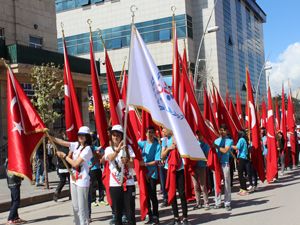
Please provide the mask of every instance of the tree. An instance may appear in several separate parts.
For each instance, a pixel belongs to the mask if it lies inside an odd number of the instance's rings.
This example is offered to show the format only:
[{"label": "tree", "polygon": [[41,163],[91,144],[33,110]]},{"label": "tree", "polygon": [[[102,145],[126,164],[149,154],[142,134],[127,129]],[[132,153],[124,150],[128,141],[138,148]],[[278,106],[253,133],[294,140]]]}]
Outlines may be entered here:
[{"label": "tree", "polygon": [[[41,66],[33,66],[30,76],[33,86],[34,93],[32,101],[33,104],[36,108],[39,114],[46,125],[48,127],[54,123],[61,115],[53,109],[54,102],[61,100],[63,97],[63,84],[64,84],[60,68],[53,63],[49,63]],[[49,189],[48,175],[47,170],[47,156],[45,138],[43,142],[44,156],[44,162],[45,184],[46,188]]]}]

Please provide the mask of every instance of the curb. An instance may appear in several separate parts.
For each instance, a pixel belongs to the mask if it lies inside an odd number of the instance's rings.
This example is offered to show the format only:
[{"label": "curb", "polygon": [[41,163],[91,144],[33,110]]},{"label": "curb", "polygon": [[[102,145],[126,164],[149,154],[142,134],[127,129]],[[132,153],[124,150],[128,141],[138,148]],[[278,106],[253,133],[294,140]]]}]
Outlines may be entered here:
[{"label": "curb", "polygon": [[[36,204],[42,203],[48,201],[53,201],[53,196],[54,192],[50,192],[52,193],[47,193],[31,197],[29,197],[21,199],[20,207],[24,207]],[[9,211],[11,203],[10,201],[8,202],[4,202],[0,203],[0,213],[4,212]],[[63,190],[60,195],[59,198],[69,197],[69,190]]]}]

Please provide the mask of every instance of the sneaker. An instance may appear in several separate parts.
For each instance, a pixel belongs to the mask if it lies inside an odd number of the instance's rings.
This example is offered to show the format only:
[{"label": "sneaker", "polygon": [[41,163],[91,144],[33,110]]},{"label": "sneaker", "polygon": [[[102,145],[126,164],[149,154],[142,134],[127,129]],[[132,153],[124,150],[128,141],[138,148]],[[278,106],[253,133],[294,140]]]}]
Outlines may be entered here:
[{"label": "sneaker", "polygon": [[209,210],[210,209],[210,205],[208,204],[204,204],[204,208],[205,210]]},{"label": "sneaker", "polygon": [[128,222],[128,220],[125,214],[124,216],[123,214],[122,218],[122,222],[123,224],[127,224]]},{"label": "sneaker", "polygon": [[214,209],[220,209],[222,207],[220,205],[216,205],[215,204]]},{"label": "sneaker", "polygon": [[153,215],[152,221],[152,225],[158,225],[159,223],[159,221],[158,217],[154,216]]},{"label": "sneaker", "polygon": [[187,218],[183,218],[182,223],[184,225],[190,225],[190,223]]},{"label": "sneaker", "polygon": [[231,211],[232,210],[231,206],[225,206],[226,211]]},{"label": "sneaker", "polygon": [[96,202],[92,202],[91,205],[92,207],[96,207],[99,206],[97,202],[95,201]]},{"label": "sneaker", "polygon": [[103,200],[99,202],[98,205],[107,206],[109,205],[108,202],[107,202]]},{"label": "sneaker", "polygon": [[202,208],[201,204],[196,204],[193,208],[193,210],[201,209]]},{"label": "sneaker", "polygon": [[53,196],[53,199],[56,203],[58,199],[58,193],[56,191]]},{"label": "sneaker", "polygon": [[116,220],[114,214],[112,218],[109,222],[109,225],[115,225]]},{"label": "sneaker", "polygon": [[160,205],[161,208],[164,208],[168,206],[167,202],[165,201],[163,201]]},{"label": "sneaker", "polygon": [[169,223],[166,225],[179,225],[180,223],[179,219],[174,219]]},{"label": "sneaker", "polygon": [[250,186],[247,188],[248,192],[254,192],[255,191],[255,187],[254,186]]},{"label": "sneaker", "polygon": [[148,215],[145,217],[144,224],[152,224],[152,221],[150,216]]}]

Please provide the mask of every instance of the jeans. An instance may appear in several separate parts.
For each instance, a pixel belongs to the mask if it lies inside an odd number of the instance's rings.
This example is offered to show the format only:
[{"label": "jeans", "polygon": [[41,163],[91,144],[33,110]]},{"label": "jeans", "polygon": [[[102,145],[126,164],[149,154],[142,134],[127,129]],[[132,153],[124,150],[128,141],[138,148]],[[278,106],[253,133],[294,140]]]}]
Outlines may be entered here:
[{"label": "jeans", "polygon": [[285,167],[285,153],[283,150],[280,154],[280,159],[281,169],[281,173],[284,173]]},{"label": "jeans", "polygon": [[134,225],[136,224],[135,215],[135,186],[127,186],[127,190],[125,192],[123,188],[124,187],[110,187],[110,193],[116,221],[115,220],[115,225],[122,225],[122,215],[125,209],[125,212],[130,225]]},{"label": "jeans", "polygon": [[71,191],[72,201],[74,216],[74,221],[75,225],[88,225],[89,223],[89,219],[88,200],[88,195],[89,187],[80,187],[74,184],[71,184]]},{"label": "jeans", "polygon": [[99,202],[104,200],[104,186],[102,182],[102,172],[100,168],[99,169],[91,170],[90,171],[90,178],[91,182],[90,189],[91,198],[91,202],[95,202],[96,200],[96,190],[95,186],[98,186],[99,196]]},{"label": "jeans", "polygon": [[258,179],[257,172],[251,162],[249,162],[247,166],[247,171],[249,178],[249,182],[251,186],[255,186],[256,188],[258,181]]},{"label": "jeans", "polygon": [[240,189],[245,190],[247,189],[246,180],[245,175],[244,175],[247,170],[247,169],[248,160],[247,159],[239,158],[238,165],[238,174],[240,186]]},{"label": "jeans", "polygon": [[[152,178],[149,178],[147,181],[147,191],[149,196],[148,199],[148,209],[149,213],[148,213],[150,218],[152,218],[154,216],[158,218],[159,217],[158,208],[158,202],[156,190],[156,186],[157,180]],[[151,203],[152,205],[152,210],[151,207]]]},{"label": "jeans", "polygon": [[163,167],[165,166],[160,166],[159,169],[160,180],[161,190],[163,194],[163,197],[164,201],[167,201],[168,197],[168,194],[165,187],[166,187],[166,178],[167,170]]},{"label": "jeans", "polygon": [[[222,164],[222,170],[224,178],[224,203],[225,207],[226,207],[230,206],[231,202],[231,179],[230,170],[230,166],[227,162],[227,164]],[[217,194],[216,189],[215,191],[215,204],[216,206],[220,206],[221,204],[221,193]],[[215,176],[214,178],[215,186],[216,186]]]},{"label": "jeans", "polygon": [[[180,170],[176,172],[176,187],[179,194],[179,196],[181,203],[182,208],[183,218],[187,218],[188,215],[187,214],[188,211],[186,198],[185,193],[185,183],[184,174],[184,170]],[[172,207],[174,218],[179,218],[178,207],[177,203],[177,199],[175,198],[172,204]]]},{"label": "jeans", "polygon": [[206,167],[197,167],[193,176],[192,175],[192,180],[196,197],[197,205],[201,205],[201,190],[203,194],[203,196],[204,204],[208,204],[208,199],[207,184]]},{"label": "jeans", "polygon": [[10,187],[11,195],[11,203],[10,212],[8,217],[8,221],[10,220],[14,221],[13,220],[19,219],[18,210],[18,209],[20,205],[20,185],[17,185],[13,187]]},{"label": "jeans", "polygon": [[44,164],[43,159],[39,159],[39,157],[36,162],[37,169],[36,172],[36,184],[39,184],[40,182],[40,175],[41,177],[41,183],[44,183],[45,178],[44,171]]}]

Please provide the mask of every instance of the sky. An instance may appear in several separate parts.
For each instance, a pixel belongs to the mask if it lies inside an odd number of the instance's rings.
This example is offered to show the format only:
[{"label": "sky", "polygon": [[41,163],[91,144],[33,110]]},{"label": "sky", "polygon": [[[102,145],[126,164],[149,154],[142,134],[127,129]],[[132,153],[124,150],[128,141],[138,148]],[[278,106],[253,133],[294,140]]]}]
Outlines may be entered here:
[{"label": "sky", "polygon": [[270,75],[270,85],[274,95],[275,94],[281,93],[281,86],[283,81],[286,89],[288,86],[288,80],[290,80],[291,87],[294,92],[300,87],[300,0],[257,0],[257,2],[265,12],[267,15],[267,21],[264,25],[265,58],[272,67],[271,71],[267,71],[267,74]]}]

